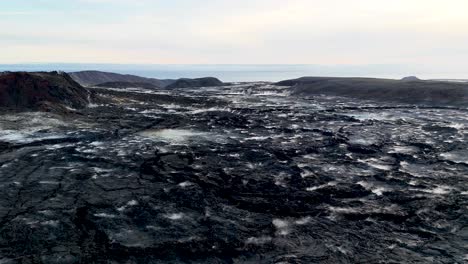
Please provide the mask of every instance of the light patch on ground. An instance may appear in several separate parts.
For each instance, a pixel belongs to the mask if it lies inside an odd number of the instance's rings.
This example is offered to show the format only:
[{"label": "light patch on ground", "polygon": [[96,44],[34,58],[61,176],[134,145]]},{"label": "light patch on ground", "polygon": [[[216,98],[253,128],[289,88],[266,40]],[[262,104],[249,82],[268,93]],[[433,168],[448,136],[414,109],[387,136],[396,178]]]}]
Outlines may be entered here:
[{"label": "light patch on ground", "polygon": [[362,186],[366,189],[371,191],[373,193],[379,196],[382,196],[383,194],[383,192],[388,191],[388,189],[384,187],[380,186],[376,186],[375,184],[363,181],[360,181],[356,183]]},{"label": "light patch on ground", "polygon": [[163,216],[171,220],[180,220],[184,218],[185,216],[185,214],[183,213],[173,213],[171,214],[167,214]]},{"label": "light patch on ground", "polygon": [[373,168],[375,168],[381,170],[388,171],[392,170],[392,166],[378,159],[372,158],[364,160],[358,159],[359,162],[364,163]]},{"label": "light patch on ground", "polygon": [[323,188],[330,186],[334,186],[338,183],[336,182],[329,182],[326,184],[315,186],[309,187],[305,189],[308,191],[313,191]]},{"label": "light patch on ground", "polygon": [[290,232],[290,225],[289,221],[285,220],[277,219],[273,219],[272,224],[273,222],[273,224],[277,230],[277,234],[282,235],[288,235]]},{"label": "light patch on ground", "polygon": [[272,241],[272,238],[267,236],[264,236],[260,237],[251,237],[247,239],[246,243],[249,244],[262,245],[268,243]]},{"label": "light patch on ground", "polygon": [[94,216],[102,218],[117,218],[117,215],[104,213],[97,213],[99,214],[94,214]]},{"label": "light patch on ground", "polygon": [[193,185],[194,184],[188,181],[184,181],[186,182],[179,183],[178,185],[183,188],[186,188]]},{"label": "light patch on ground", "polygon": [[468,164],[468,151],[464,150],[457,150],[459,151],[454,151],[440,154],[440,157],[445,160],[451,161],[457,163],[461,163]]},{"label": "light patch on ground", "polygon": [[147,130],[139,133],[141,136],[153,139],[158,139],[163,141],[174,142],[183,142],[193,138],[207,138],[209,135],[209,133],[201,132],[193,130],[179,129],[162,129],[158,130]]}]

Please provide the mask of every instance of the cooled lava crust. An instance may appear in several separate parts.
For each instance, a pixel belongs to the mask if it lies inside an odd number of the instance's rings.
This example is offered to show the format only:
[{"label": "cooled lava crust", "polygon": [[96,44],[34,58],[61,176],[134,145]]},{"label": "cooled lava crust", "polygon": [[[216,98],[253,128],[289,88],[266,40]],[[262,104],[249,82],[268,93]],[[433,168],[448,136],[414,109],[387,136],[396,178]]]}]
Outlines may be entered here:
[{"label": "cooled lava crust", "polygon": [[332,96],[290,97],[288,88],[259,83],[228,86],[167,91],[100,89],[91,89],[95,99],[87,108],[63,115],[41,112],[1,113],[0,121],[0,263],[331,263],[463,263],[467,261],[468,221],[468,176],[467,110],[458,108],[387,104]]}]

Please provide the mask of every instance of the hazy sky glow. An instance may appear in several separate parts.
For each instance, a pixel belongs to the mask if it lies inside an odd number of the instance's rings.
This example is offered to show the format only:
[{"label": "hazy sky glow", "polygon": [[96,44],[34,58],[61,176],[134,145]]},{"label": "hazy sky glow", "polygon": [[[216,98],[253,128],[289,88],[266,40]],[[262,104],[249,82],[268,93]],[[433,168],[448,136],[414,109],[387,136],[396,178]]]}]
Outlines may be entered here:
[{"label": "hazy sky glow", "polygon": [[295,64],[371,64],[434,65],[447,71],[462,73],[468,66],[468,0],[260,0],[65,0],[0,0],[0,63],[56,62],[109,63],[162,63],[220,64],[250,63]]}]

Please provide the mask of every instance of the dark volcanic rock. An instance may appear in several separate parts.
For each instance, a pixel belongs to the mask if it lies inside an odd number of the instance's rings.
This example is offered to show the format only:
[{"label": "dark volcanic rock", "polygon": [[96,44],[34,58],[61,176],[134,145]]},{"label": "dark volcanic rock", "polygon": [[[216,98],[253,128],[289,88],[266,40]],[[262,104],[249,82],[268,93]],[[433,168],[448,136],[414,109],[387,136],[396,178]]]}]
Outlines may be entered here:
[{"label": "dark volcanic rock", "polygon": [[467,110],[435,107],[393,106],[351,98],[331,96],[293,97],[284,92],[286,88],[265,84],[238,84],[217,88],[177,89],[168,91],[89,88],[95,97],[91,106],[63,115],[39,112],[0,113],[0,263],[111,263],[116,264],[193,263],[465,263],[468,215],[466,176],[468,172]]},{"label": "dark volcanic rock", "polygon": [[65,107],[78,108],[84,108],[88,103],[89,92],[84,88],[73,80],[70,76],[65,73],[52,72],[48,73],[44,72],[31,73],[21,72],[13,72],[0,75],[0,107],[19,109],[61,110]]},{"label": "dark volcanic rock", "polygon": [[135,88],[154,89],[159,89],[161,88],[151,83],[137,82],[104,82],[106,83],[97,84],[96,87],[111,88],[119,88],[123,89],[128,88]]},{"label": "dark volcanic rock", "polygon": [[164,87],[174,82],[174,80],[161,80],[153,78],[147,78],[134,75],[122,74],[108,72],[94,71],[81,71],[79,72],[74,72],[68,73],[72,78],[79,83],[84,86],[93,86],[104,83],[111,82],[118,82],[141,83],[148,83],[158,87]]},{"label": "dark volcanic rock", "polygon": [[181,88],[185,88],[206,87],[213,87],[226,85],[218,79],[213,77],[204,77],[206,78],[201,78],[191,79],[185,78],[177,80],[173,83],[169,85],[166,88],[168,89]]},{"label": "dark volcanic rock", "polygon": [[326,95],[345,96],[360,99],[390,102],[416,104],[420,104],[436,106],[449,106],[466,107],[468,104],[468,84],[433,81],[421,81],[415,80],[409,81],[405,81],[385,79],[361,78],[344,78],[322,77],[304,77],[302,78],[282,81],[277,83],[277,85],[284,86],[293,86],[291,89],[293,95],[304,96],[321,94]]}]

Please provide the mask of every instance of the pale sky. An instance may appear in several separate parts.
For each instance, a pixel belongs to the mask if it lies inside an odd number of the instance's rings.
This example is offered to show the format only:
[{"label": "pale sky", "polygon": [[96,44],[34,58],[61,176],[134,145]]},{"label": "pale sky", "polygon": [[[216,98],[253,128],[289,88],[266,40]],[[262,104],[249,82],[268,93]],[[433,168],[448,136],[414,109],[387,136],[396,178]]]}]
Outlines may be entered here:
[{"label": "pale sky", "polygon": [[433,66],[456,72],[468,72],[468,0],[151,0],[0,0],[0,63],[45,63],[58,62],[81,63],[184,64],[285,64],[358,65],[381,64]]}]

